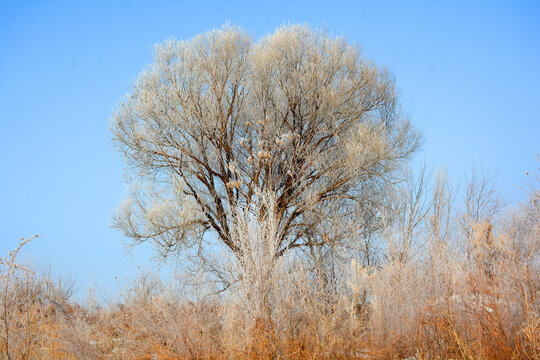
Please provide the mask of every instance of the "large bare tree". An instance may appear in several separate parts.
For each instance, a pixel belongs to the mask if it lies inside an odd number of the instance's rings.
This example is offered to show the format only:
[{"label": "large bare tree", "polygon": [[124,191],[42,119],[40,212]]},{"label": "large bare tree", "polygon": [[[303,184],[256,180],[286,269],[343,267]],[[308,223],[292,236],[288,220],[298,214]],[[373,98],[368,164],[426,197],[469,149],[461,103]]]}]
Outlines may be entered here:
[{"label": "large bare tree", "polygon": [[170,40],[156,47],[154,61],[140,76],[113,116],[112,123],[113,135],[134,175],[140,180],[115,216],[115,225],[136,243],[152,240],[164,256],[191,246],[201,240],[209,230],[235,254],[241,251],[235,240],[231,213],[235,208],[263,214],[265,209],[255,203],[258,191],[270,192],[275,197],[274,216],[277,226],[277,245],[274,256],[278,257],[295,248],[316,248],[360,236],[357,229],[370,229],[376,224],[384,192],[399,179],[401,166],[418,148],[420,137],[400,110],[393,77],[384,69],[363,58],[359,49],[345,40],[306,26],[283,26],[257,42],[239,27],[229,26],[199,35],[188,41]]}]

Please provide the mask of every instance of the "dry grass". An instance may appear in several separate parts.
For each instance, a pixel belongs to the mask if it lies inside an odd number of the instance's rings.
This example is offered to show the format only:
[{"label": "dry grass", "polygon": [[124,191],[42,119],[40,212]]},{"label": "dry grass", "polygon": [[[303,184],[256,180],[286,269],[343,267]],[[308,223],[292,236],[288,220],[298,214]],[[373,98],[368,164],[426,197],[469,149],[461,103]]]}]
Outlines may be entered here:
[{"label": "dry grass", "polygon": [[[231,257],[222,270],[234,280],[227,291],[190,300],[179,291],[147,276],[139,278],[118,302],[103,306],[80,306],[70,299],[70,286],[17,263],[17,255],[27,242],[1,261],[0,316],[0,359],[265,359],[385,359],[401,358],[506,359],[540,359],[540,197],[538,191],[532,193],[529,202],[496,226],[491,222],[470,222],[468,231],[456,230],[442,241],[437,223],[445,220],[426,211],[425,218],[430,225],[425,227],[421,256],[412,254],[382,260],[375,266],[368,267],[355,260],[336,264],[338,275],[330,286],[326,277],[316,276],[308,257],[291,257],[276,261],[266,258],[265,246],[269,246],[273,229],[272,219],[266,219],[263,227],[254,226],[252,217],[238,214],[239,242],[245,244],[246,258]],[[431,206],[448,206],[448,202],[430,202]],[[263,198],[264,206],[272,206],[271,200]]]}]

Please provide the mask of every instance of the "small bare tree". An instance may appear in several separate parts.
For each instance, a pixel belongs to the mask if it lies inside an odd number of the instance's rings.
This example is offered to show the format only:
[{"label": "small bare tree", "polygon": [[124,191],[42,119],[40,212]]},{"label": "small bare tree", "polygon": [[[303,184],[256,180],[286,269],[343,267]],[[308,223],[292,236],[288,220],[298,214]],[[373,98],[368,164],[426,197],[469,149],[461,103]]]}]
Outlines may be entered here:
[{"label": "small bare tree", "polygon": [[[209,230],[235,254],[241,254],[242,244],[236,243],[230,209],[256,209],[251,205],[258,190],[275,194],[274,213],[277,243],[272,249],[277,258],[294,248],[320,248],[331,243],[358,237],[358,227],[332,227],[341,231],[328,236],[325,225],[337,221],[360,222],[371,230],[378,217],[381,194],[401,178],[400,166],[418,149],[420,136],[401,112],[392,76],[384,69],[363,58],[358,48],[325,32],[297,25],[283,27],[256,43],[240,28],[229,26],[197,36],[189,41],[170,40],[156,47],[153,64],[145,70],[114,114],[111,125],[114,139],[140,181],[116,215],[114,225],[136,243],[152,241],[163,256],[197,244]],[[264,217],[264,211],[255,215]]]}]

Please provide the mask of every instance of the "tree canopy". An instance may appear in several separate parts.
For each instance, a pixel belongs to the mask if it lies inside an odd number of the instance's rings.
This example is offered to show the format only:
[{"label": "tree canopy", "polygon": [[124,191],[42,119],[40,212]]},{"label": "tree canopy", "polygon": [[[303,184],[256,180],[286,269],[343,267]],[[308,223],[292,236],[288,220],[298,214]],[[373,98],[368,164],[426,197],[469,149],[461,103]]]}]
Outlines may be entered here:
[{"label": "tree canopy", "polygon": [[[256,42],[253,37],[238,27],[228,25],[186,41],[170,40],[156,46],[153,63],[142,73],[114,114],[111,125],[114,138],[138,182],[116,214],[115,225],[136,242],[153,241],[163,256],[196,244],[209,230],[234,253],[240,251],[233,235],[231,212],[235,209],[265,212],[256,202],[258,191],[270,192],[275,197],[274,216],[277,228],[277,257],[294,248],[318,247],[358,236],[358,229],[370,229],[379,217],[385,191],[401,177],[400,169],[419,146],[420,136],[401,111],[393,77],[388,71],[363,57],[358,47],[324,31],[296,25],[285,26]],[[352,223],[361,225],[352,230]]]}]

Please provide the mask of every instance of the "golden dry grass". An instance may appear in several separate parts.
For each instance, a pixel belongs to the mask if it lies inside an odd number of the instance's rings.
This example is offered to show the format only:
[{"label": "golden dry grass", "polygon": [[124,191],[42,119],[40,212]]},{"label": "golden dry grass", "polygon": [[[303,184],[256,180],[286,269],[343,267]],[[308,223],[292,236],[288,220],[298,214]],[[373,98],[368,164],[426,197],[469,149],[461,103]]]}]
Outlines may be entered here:
[{"label": "golden dry grass", "polygon": [[[17,262],[17,255],[26,242],[0,262],[0,358],[12,360],[27,359],[135,359],[143,360],[218,359],[389,359],[407,358],[428,359],[540,359],[540,227],[537,192],[533,200],[512,222],[496,231],[491,223],[475,223],[461,253],[427,246],[423,261],[381,263],[378,267],[345,274],[332,292],[312,278],[291,267],[265,285],[263,312],[254,313],[241,306],[234,292],[225,296],[206,296],[194,301],[171,295],[174,291],[145,289],[147,282],[134,283],[129,297],[106,306],[81,306],[69,298],[70,291],[47,277],[31,271]],[[244,292],[254,299],[256,287]],[[368,295],[359,300],[361,291]]]}]

